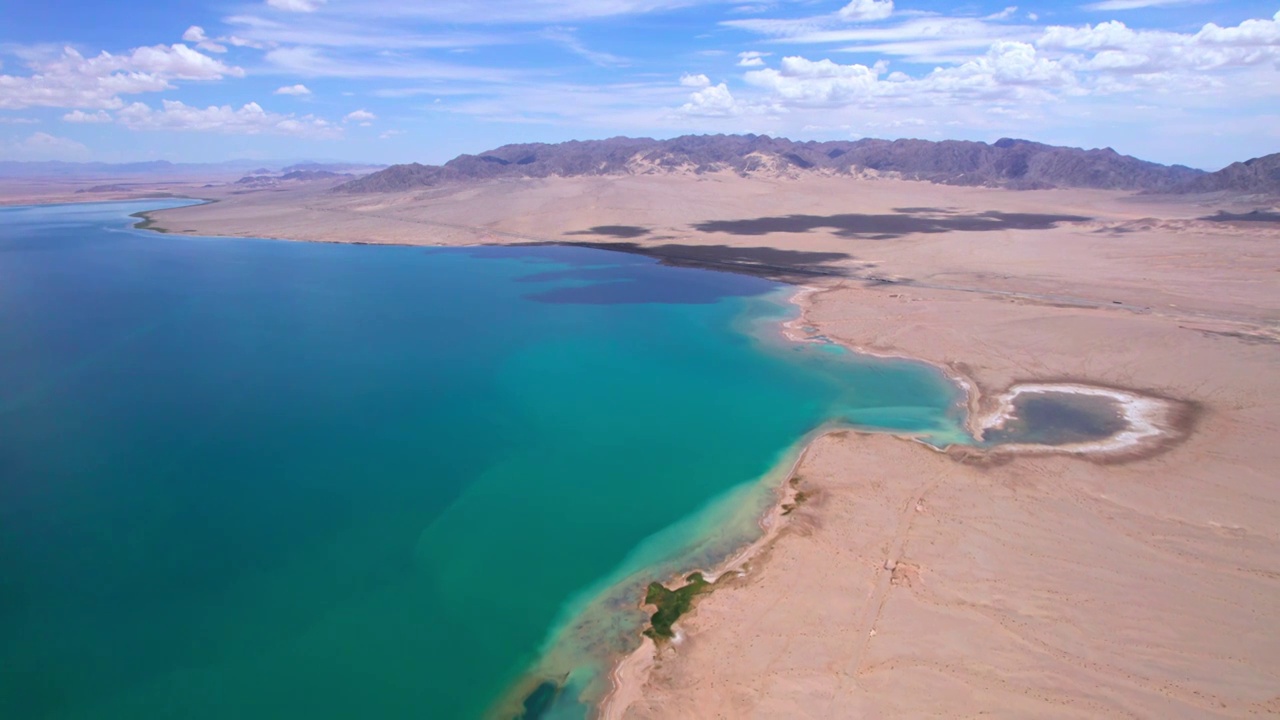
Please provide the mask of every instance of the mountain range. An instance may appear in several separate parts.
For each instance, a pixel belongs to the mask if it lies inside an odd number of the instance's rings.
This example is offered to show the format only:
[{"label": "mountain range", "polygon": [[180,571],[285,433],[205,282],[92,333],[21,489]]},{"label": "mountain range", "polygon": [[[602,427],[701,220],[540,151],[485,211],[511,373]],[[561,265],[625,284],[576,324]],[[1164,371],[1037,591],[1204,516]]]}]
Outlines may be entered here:
[{"label": "mountain range", "polygon": [[1014,189],[1088,188],[1156,192],[1280,192],[1280,154],[1236,164],[1214,174],[1180,165],[1163,165],[1120,154],[1110,148],[1086,150],[1007,138],[994,142],[861,139],[856,141],[800,142],[760,135],[689,135],[666,140],[619,137],[605,140],[506,145],[478,155],[463,154],[439,167],[414,163],[393,166],[338,186],[337,191],[353,193],[393,192],[460,182],[495,179],[676,173],[698,174],[728,171],[743,175],[796,176],[812,172],[833,175],[882,175],[956,185],[1003,187]]}]

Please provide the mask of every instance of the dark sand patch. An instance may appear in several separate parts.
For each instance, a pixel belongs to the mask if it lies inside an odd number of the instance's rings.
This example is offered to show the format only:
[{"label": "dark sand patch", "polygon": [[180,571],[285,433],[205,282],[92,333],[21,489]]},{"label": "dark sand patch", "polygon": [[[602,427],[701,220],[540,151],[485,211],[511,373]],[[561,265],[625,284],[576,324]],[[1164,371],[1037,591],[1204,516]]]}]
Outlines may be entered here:
[{"label": "dark sand patch", "polygon": [[722,232],[738,235],[763,235],[775,233],[802,233],[818,229],[830,229],[838,236],[874,239],[891,239],[914,233],[930,233],[1014,230],[1039,230],[1050,229],[1062,222],[1080,222],[1092,219],[1082,216],[1053,214],[988,212],[965,215],[947,213],[939,214],[930,209],[929,213],[873,214],[843,214],[826,216],[794,215],[735,220],[708,221],[692,226],[698,231],[710,233]]},{"label": "dark sand patch", "polygon": [[732,247],[724,245],[691,245],[677,244],[647,245],[625,242],[582,242],[566,244],[640,255],[656,258],[665,266],[711,269],[756,276],[778,281],[796,283],[823,276],[842,276],[847,274],[847,269],[832,264],[851,259],[847,253],[791,250],[768,247]]},{"label": "dark sand patch", "polygon": [[563,233],[568,236],[599,235],[625,239],[634,239],[651,233],[652,229],[639,226],[627,225],[603,225],[591,227],[585,230],[574,231]]}]

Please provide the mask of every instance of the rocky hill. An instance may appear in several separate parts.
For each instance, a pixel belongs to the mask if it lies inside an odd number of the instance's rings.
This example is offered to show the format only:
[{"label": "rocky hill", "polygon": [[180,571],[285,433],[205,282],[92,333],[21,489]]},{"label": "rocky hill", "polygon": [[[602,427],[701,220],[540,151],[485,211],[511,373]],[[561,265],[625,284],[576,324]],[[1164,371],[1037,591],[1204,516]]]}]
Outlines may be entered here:
[{"label": "rocky hill", "polygon": [[966,141],[878,140],[803,142],[757,135],[682,136],[668,140],[621,137],[596,141],[508,145],[477,155],[462,155],[441,166],[410,164],[393,166],[339,186],[338,191],[356,193],[391,192],[451,183],[492,179],[634,174],[734,172],[745,175],[796,176],[806,173],[856,175],[871,172],[947,184],[1034,189],[1059,187],[1171,191],[1204,176],[1205,172],[1182,166],[1166,166],[1121,155],[1109,148],[1089,150],[1052,146],[1023,140],[1003,139],[993,144]]},{"label": "rocky hill", "polygon": [[1232,192],[1256,194],[1280,195],[1280,152],[1232,164],[1216,172],[1204,174],[1191,180],[1178,190],[1181,192],[1192,193]]}]

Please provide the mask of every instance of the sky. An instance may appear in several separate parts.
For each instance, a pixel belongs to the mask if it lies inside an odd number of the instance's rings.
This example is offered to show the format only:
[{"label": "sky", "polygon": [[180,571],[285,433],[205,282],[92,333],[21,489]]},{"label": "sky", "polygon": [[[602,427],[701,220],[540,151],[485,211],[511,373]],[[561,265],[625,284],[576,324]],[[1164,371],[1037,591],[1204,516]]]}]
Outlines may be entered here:
[{"label": "sky", "polygon": [[242,158],[436,163],[510,143],[631,136],[668,137],[694,133],[760,133],[806,141],[868,137],[983,140],[1014,137],[1070,146],[1107,147],[1141,158],[1214,170],[1231,162],[1280,151],[1280,0],[1104,0],[1007,2],[908,0],[257,0],[224,2],[199,0],[0,0],[0,160],[215,162]]}]

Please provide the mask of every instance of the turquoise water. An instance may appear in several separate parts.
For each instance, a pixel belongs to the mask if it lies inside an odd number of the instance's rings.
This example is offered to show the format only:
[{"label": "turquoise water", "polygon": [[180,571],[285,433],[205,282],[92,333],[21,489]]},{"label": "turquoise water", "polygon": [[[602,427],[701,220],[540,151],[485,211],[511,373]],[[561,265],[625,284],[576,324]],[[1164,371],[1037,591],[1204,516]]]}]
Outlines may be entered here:
[{"label": "turquoise water", "polygon": [[[553,648],[577,642],[582,658],[602,648],[566,630],[621,579],[710,552],[696,542],[722,525],[744,528],[768,492],[761,479],[786,460],[804,434],[831,420],[959,438],[957,391],[932,369],[786,342],[777,333],[785,289],[760,279],[658,265],[646,258],[571,247],[428,249],[166,236],[129,229],[128,213],[179,203],[147,202],[0,209],[0,717],[96,719],[472,718],[491,710]],[[558,712],[581,713],[574,690],[563,697]]]}]

